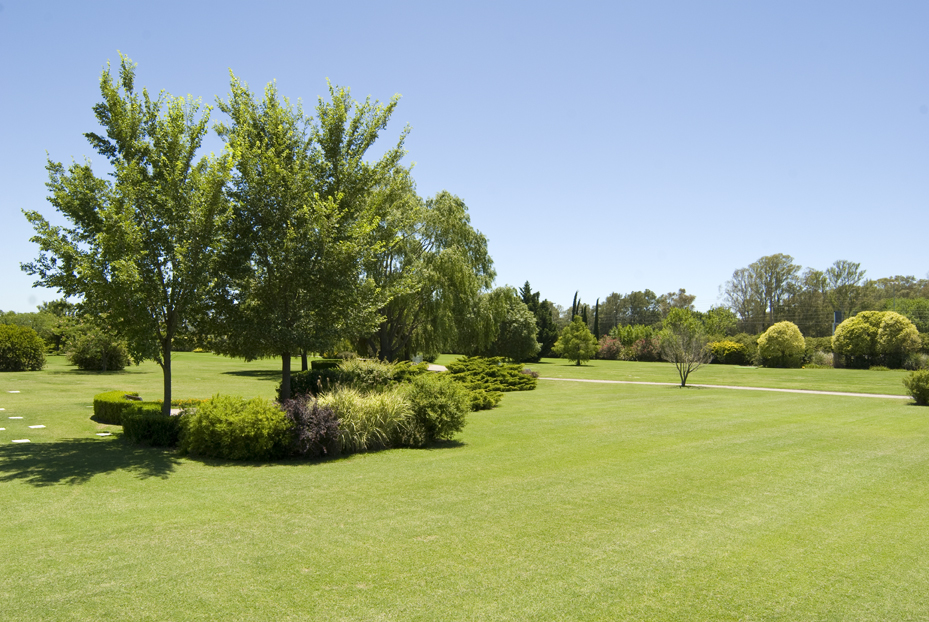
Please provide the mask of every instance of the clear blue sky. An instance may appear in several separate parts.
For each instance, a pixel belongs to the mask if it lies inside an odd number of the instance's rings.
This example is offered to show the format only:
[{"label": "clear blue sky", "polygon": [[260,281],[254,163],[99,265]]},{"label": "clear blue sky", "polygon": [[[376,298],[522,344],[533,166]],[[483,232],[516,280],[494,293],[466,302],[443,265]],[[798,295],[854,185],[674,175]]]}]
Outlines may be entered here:
[{"label": "clear blue sky", "polygon": [[350,88],[357,99],[403,97],[383,142],[395,141],[405,123],[413,127],[407,145],[421,196],[447,189],[468,203],[473,225],[488,237],[500,284],[519,286],[526,280],[547,299],[568,306],[576,289],[584,300],[648,288],[659,294],[685,287],[701,310],[718,303],[719,288],[736,270],[767,254],[787,253],[803,266],[824,269],[837,259],[857,260],[872,278],[902,274],[926,277],[929,266],[929,8],[927,1],[873,2],[438,2],[174,2],[0,0],[0,310],[28,311],[57,293],[35,289],[18,265],[37,256],[23,209],[55,214],[46,200],[45,154],[63,162],[94,156],[82,133],[98,129],[90,108],[99,100],[98,79],[105,62],[118,63],[118,49],[138,63],[137,84],[178,95],[194,94],[209,102],[227,93],[230,68],[257,90],[275,79],[282,94],[311,106],[326,89],[326,78]]}]

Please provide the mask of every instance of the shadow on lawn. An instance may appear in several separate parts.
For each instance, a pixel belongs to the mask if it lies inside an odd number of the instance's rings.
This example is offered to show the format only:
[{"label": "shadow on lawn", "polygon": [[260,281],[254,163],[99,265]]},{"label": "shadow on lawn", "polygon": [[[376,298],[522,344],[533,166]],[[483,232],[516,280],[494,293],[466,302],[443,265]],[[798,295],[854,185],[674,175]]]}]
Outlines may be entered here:
[{"label": "shadow on lawn", "polygon": [[234,376],[247,377],[271,379],[280,379],[282,372],[279,370],[249,370],[227,371],[221,373],[224,375],[230,375]]},{"label": "shadow on lawn", "polygon": [[166,479],[180,462],[172,453],[161,450],[134,446],[114,439],[75,438],[46,443],[33,443],[0,447],[0,482],[21,481],[40,487],[58,484],[84,484],[96,475],[118,471],[127,471],[142,479],[153,477]]}]

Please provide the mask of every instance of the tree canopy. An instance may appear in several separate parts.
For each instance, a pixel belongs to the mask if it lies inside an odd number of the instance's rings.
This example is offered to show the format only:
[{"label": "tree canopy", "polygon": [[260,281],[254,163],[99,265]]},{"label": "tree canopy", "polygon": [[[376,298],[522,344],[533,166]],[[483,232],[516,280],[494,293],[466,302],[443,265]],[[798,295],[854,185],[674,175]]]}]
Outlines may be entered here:
[{"label": "tree canopy", "polygon": [[171,407],[171,349],[174,336],[184,319],[201,311],[207,286],[218,272],[218,251],[224,247],[223,229],[228,210],[223,190],[229,174],[229,158],[222,156],[195,157],[208,128],[210,107],[201,110],[200,101],[162,93],[153,100],[144,88],[140,94],[135,88],[135,65],[122,54],[118,78],[112,75],[108,64],[99,81],[103,101],[94,106],[94,112],[105,132],[85,134],[92,147],[107,160],[112,170],[109,180],[96,175],[89,163],[65,165],[48,160],[50,203],[67,219],[68,226],[53,226],[38,212],[25,212],[37,234],[31,239],[40,247],[39,259],[21,266],[27,273],[37,276],[36,285],[57,289],[67,297],[79,298],[82,312],[105,317],[126,339],[134,360],[155,359],[164,371],[164,411]]}]

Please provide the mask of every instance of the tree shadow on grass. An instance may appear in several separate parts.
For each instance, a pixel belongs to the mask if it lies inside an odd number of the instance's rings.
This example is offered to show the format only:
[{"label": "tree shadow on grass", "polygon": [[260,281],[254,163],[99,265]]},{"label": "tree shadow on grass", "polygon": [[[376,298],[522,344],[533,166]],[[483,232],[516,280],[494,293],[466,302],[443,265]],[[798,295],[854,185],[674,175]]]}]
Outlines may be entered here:
[{"label": "tree shadow on grass", "polygon": [[166,479],[181,461],[168,451],[131,445],[115,439],[74,438],[45,443],[32,443],[0,447],[0,482],[22,481],[38,487],[60,484],[76,485],[85,483],[97,475],[119,471],[127,471],[140,479],[155,478]]},{"label": "tree shadow on grass", "polygon": [[282,373],[281,370],[238,370],[236,371],[226,371],[221,373],[224,375],[229,375],[243,377],[263,378],[266,379],[280,378]]}]

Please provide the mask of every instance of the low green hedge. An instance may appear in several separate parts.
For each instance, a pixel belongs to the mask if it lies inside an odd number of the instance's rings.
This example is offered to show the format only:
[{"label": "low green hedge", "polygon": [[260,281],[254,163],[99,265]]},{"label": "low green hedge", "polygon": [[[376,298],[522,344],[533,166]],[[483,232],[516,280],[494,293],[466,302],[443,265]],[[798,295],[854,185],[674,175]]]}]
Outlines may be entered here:
[{"label": "low green hedge", "polygon": [[194,412],[183,415],[179,447],[182,452],[195,456],[236,460],[266,460],[281,458],[291,446],[291,423],[278,405],[260,398],[247,399],[236,396],[217,395],[202,404]]},{"label": "low green hedge", "polygon": [[117,391],[111,391],[95,395],[93,401],[93,407],[94,411],[93,420],[99,423],[114,425],[122,425],[123,414],[127,411],[140,404],[140,400],[131,400],[126,396],[138,396],[137,392]]},{"label": "low green hedge", "polygon": [[136,443],[161,447],[176,447],[179,442],[182,421],[180,416],[165,416],[161,411],[161,404],[157,402],[136,402],[122,413],[122,421],[124,437]]}]

